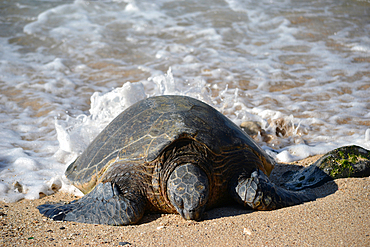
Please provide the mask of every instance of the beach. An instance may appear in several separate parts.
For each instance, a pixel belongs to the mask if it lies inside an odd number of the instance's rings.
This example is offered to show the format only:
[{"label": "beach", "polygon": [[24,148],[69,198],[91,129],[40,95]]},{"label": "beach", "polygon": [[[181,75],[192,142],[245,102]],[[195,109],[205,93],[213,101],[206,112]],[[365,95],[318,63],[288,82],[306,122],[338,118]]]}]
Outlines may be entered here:
[{"label": "beach", "polygon": [[[314,201],[273,211],[252,211],[236,205],[213,209],[206,212],[202,221],[185,221],[180,215],[170,214],[146,214],[142,220],[136,225],[126,226],[111,226],[54,221],[42,216],[35,207],[47,202],[73,201],[78,197],[60,192],[37,200],[23,200],[13,203],[0,202],[0,212],[1,246],[249,246],[370,246],[370,177],[365,178],[348,178],[332,181],[312,190],[318,198]],[[278,164],[271,175],[271,180],[278,184],[281,176],[286,170],[308,165],[320,156],[315,156],[288,164]]]},{"label": "beach", "polygon": [[108,226],[52,221],[41,215],[35,207],[48,202],[70,202],[80,195],[64,176],[67,168],[117,115],[140,100],[160,95],[181,95],[195,98],[215,108],[239,127],[244,123],[252,123],[254,141],[278,163],[270,177],[275,184],[283,184],[282,173],[313,163],[321,155],[342,146],[355,145],[370,150],[370,1],[356,0],[257,1],[245,0],[206,1],[140,0],[107,0],[103,1],[81,0],[0,0],[0,246],[276,246],[370,246],[370,178],[349,178],[332,181],[311,191],[318,196],[315,201],[273,211],[257,212],[233,205],[213,209],[206,212],[202,221],[185,221],[179,215],[147,214],[136,226]]}]

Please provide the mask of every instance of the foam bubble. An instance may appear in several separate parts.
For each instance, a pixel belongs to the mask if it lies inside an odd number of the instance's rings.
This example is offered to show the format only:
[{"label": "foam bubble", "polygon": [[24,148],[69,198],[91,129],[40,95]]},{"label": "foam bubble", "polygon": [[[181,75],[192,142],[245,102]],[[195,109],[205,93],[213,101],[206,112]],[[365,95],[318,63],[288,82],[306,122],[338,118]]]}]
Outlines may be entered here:
[{"label": "foam bubble", "polygon": [[9,189],[10,190],[9,186],[5,183],[4,182],[0,182],[0,195],[4,195],[4,194],[8,193]]},{"label": "foam bubble", "polygon": [[365,141],[365,142],[370,143],[370,129],[367,129],[365,132],[365,139],[364,137]]},{"label": "foam bubble", "polygon": [[15,160],[13,164],[15,168],[23,171],[26,170],[32,171],[36,171],[40,168],[37,167],[39,166],[35,160],[27,157],[20,157]]}]

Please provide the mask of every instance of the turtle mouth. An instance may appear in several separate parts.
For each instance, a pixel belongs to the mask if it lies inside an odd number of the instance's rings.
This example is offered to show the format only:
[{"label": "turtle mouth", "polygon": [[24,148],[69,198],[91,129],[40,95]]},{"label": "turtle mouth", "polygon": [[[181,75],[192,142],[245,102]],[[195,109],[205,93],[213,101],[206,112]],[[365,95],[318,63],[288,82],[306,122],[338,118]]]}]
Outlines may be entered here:
[{"label": "turtle mouth", "polygon": [[167,182],[167,186],[168,198],[171,203],[176,209],[179,214],[185,219],[190,220],[200,220],[207,203],[209,195],[209,185],[208,178],[206,174],[202,169],[195,165],[188,162],[187,164],[179,166],[173,171],[170,177]]},{"label": "turtle mouth", "polygon": [[180,215],[185,219],[188,220],[193,220],[198,221],[202,219],[203,211],[204,210],[188,210],[182,209],[184,210],[179,210]]}]

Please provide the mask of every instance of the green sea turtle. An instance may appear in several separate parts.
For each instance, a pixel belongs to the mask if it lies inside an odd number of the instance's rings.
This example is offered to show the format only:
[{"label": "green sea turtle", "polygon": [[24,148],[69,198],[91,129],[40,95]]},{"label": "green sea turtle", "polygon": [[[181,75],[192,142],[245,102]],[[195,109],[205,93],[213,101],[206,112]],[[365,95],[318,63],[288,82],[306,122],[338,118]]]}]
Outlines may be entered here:
[{"label": "green sea turtle", "polygon": [[256,210],[271,210],[315,200],[315,196],[305,191],[289,191],[270,183],[268,176],[274,167],[274,161],[241,129],[219,112],[210,106],[193,98],[182,96],[160,96],[146,99],[134,104],[123,112],[108,125],[87,148],[82,155],[67,168],[66,177],[86,195],[82,198],[67,204],[47,204],[37,207],[42,214],[55,220],[62,220],[97,224],[120,225],[134,224],[141,219],[145,211],[153,211],[171,213],[179,213],[183,218],[191,220],[200,220],[205,210],[222,205],[232,200]]}]

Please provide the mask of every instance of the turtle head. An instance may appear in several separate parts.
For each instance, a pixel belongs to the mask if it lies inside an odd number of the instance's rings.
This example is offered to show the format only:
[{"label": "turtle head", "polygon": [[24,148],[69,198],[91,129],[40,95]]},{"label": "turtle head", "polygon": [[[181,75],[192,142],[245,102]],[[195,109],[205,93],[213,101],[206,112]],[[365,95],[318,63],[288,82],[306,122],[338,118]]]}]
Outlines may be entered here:
[{"label": "turtle head", "polygon": [[188,220],[200,220],[205,209],[209,196],[209,183],[208,178],[206,174],[199,166],[189,163],[176,167],[170,176],[167,182],[167,194],[170,201],[175,208],[182,217]]}]

